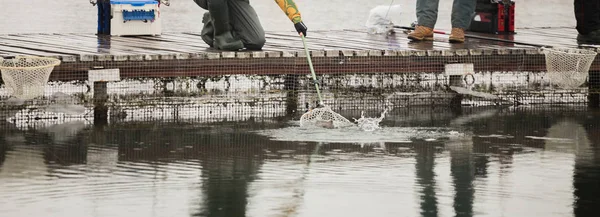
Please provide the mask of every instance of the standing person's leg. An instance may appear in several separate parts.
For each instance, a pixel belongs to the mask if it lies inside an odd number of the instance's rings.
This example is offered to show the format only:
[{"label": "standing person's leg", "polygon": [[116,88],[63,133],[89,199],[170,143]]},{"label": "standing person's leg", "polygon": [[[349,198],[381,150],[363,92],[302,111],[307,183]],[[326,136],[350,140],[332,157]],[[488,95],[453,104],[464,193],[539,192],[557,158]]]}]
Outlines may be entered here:
[{"label": "standing person's leg", "polygon": [[577,37],[578,43],[595,44],[600,44],[600,0],[574,0],[574,9],[576,21],[576,28],[579,33]]},{"label": "standing person's leg", "polygon": [[436,23],[438,16],[438,12],[439,0],[417,0],[416,5],[417,26],[416,26],[414,31],[408,35],[408,38],[414,40],[433,40],[433,29]]},{"label": "standing person's leg", "polygon": [[234,33],[234,37],[241,39],[245,47],[250,50],[261,50],[265,43],[265,33],[257,14],[251,5],[250,6],[249,0],[229,0],[230,6],[231,15],[230,15]]},{"label": "standing person's leg", "polygon": [[457,42],[462,43],[465,39],[465,30],[469,27],[477,2],[476,0],[454,0],[453,5],[451,17],[451,21],[452,29],[451,34],[449,38],[450,42]]}]

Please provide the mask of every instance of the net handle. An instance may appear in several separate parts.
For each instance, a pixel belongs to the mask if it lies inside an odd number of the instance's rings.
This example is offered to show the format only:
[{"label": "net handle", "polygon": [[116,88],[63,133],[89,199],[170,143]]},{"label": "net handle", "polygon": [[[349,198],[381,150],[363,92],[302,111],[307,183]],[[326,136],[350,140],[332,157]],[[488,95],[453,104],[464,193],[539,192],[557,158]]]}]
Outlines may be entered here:
[{"label": "net handle", "polygon": [[319,104],[322,106],[324,106],[320,91],[317,81],[315,71],[314,73],[314,68],[311,61],[310,54],[308,50],[305,38],[303,34],[301,32],[300,34],[304,47],[304,48],[311,72],[313,80],[315,84],[316,91],[319,99]]},{"label": "net handle", "polygon": [[[20,59],[24,58],[35,59],[47,60],[52,61],[52,63],[48,65],[32,67],[16,67],[16,63],[12,62],[13,66],[5,66],[2,64],[0,64],[0,69],[10,69],[14,70],[19,69],[24,69],[24,68],[33,70],[38,69],[46,68],[50,67],[54,67],[60,65],[61,61],[59,59],[46,57],[26,56],[18,56],[14,59]],[[5,59],[1,58],[0,61],[4,62]]]}]

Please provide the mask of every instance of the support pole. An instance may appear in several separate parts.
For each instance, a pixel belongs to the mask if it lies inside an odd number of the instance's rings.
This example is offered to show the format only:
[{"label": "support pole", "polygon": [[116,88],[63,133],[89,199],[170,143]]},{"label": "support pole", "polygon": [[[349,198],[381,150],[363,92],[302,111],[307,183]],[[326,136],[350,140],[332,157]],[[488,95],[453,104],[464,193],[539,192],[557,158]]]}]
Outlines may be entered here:
[{"label": "support pole", "polygon": [[599,108],[600,106],[600,71],[596,71],[590,70],[589,73],[588,97],[588,106],[591,108]]},{"label": "support pole", "polygon": [[286,114],[287,116],[291,116],[297,113],[298,107],[298,97],[299,75],[295,74],[289,74],[285,76],[284,90],[287,91],[286,102]]},{"label": "support pole", "polygon": [[108,109],[106,105],[107,100],[108,102],[107,86],[107,82],[101,81],[98,81],[94,82],[94,125],[99,126],[103,126],[107,124],[108,122]]}]

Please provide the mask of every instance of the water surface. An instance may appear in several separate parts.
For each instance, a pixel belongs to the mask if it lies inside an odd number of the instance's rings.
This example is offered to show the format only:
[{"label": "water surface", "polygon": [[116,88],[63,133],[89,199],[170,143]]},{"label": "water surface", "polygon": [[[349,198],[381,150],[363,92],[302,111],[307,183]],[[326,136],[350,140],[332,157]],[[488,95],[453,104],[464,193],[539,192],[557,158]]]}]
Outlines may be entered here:
[{"label": "water surface", "polygon": [[521,216],[595,216],[599,212],[600,138],[599,112],[580,108],[544,109],[529,108],[509,109],[466,109],[455,111],[447,109],[409,109],[392,111],[382,123],[382,130],[397,140],[376,136],[370,137],[354,133],[346,134],[345,140],[340,141],[340,132],[333,132],[329,141],[325,131],[317,131],[313,137],[309,131],[290,130],[297,126],[293,120],[253,120],[242,122],[225,122],[216,124],[172,122],[130,122],[95,127],[86,122],[76,122],[36,129],[3,124],[0,139],[0,211],[3,216]]}]

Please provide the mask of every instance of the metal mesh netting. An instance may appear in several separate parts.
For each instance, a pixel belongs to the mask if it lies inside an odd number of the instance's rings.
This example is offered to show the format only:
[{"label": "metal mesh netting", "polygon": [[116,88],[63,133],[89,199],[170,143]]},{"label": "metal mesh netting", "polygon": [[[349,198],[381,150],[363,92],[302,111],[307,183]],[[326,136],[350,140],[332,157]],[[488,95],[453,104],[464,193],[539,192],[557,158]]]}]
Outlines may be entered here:
[{"label": "metal mesh netting", "polygon": [[17,57],[13,59],[0,59],[0,69],[3,81],[10,91],[12,96],[22,99],[31,99],[43,95],[45,86],[54,67],[60,64],[60,60],[52,58],[24,56],[26,57]]},{"label": "metal mesh netting", "polygon": [[576,88],[582,85],[586,81],[590,67],[595,58],[597,52],[591,50],[579,49],[555,48],[551,49],[545,48],[543,50],[545,55],[547,72],[550,79],[550,82],[562,88]]},{"label": "metal mesh netting", "polygon": [[331,110],[331,108],[327,106],[324,107],[312,109],[301,116],[300,121],[300,126],[308,126],[310,125],[315,126],[319,126],[329,128],[339,127],[343,126],[354,125],[353,123],[344,117],[337,113]]}]

